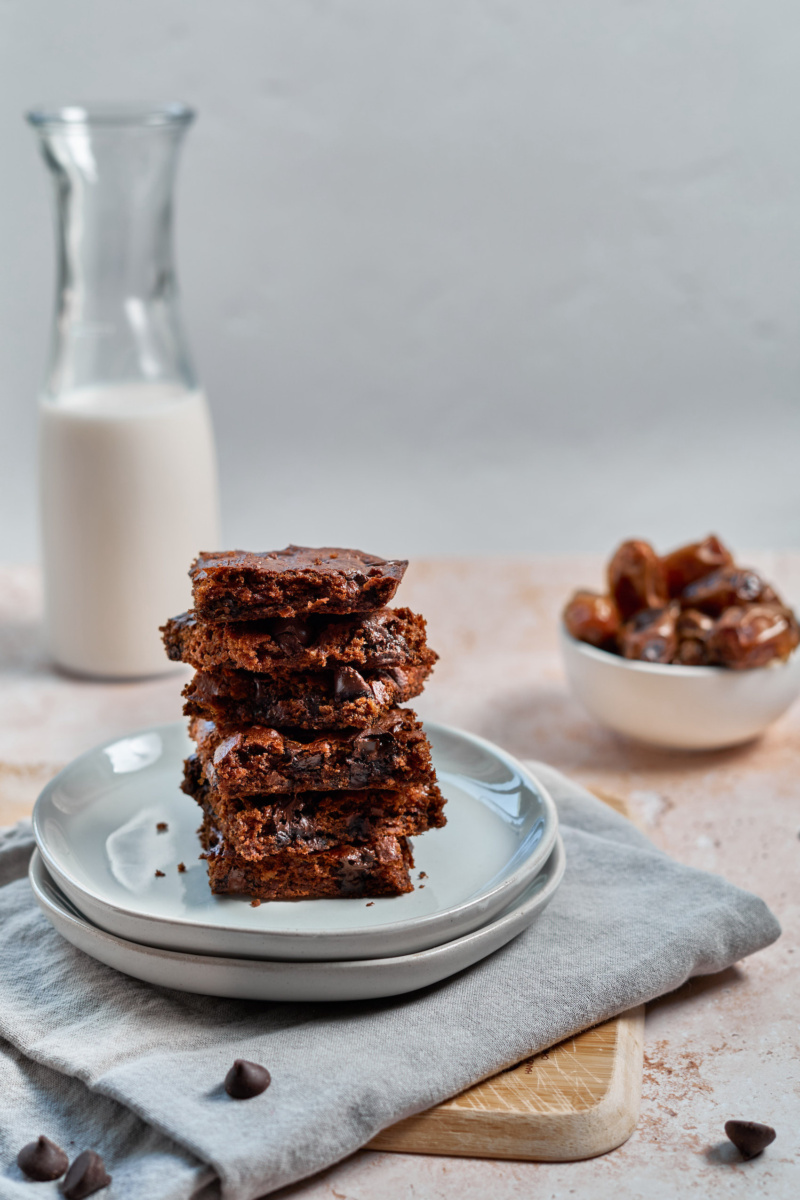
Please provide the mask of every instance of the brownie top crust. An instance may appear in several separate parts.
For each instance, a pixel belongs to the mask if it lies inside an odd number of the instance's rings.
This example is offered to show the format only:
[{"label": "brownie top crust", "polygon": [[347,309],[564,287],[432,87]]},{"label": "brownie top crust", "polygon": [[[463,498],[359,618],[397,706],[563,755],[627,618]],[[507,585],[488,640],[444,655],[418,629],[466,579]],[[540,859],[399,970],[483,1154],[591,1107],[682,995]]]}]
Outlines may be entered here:
[{"label": "brownie top crust", "polygon": [[287,617],[313,612],[346,613],[361,612],[382,607],[393,597],[408,565],[406,560],[388,560],[353,549],[329,547],[315,548],[290,545],[284,549],[259,553],[238,550],[200,554],[190,568],[195,608],[199,615],[208,621],[248,620],[272,617]]}]

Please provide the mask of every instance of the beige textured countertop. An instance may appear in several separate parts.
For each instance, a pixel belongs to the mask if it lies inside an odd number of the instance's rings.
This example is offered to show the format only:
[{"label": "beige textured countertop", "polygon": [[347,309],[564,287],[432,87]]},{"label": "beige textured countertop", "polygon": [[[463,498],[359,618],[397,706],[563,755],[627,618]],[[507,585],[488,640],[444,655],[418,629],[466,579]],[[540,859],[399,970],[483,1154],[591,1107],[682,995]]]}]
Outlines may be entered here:
[{"label": "beige textured countertop", "polygon": [[[431,560],[413,564],[397,598],[428,616],[430,640],[442,658],[417,708],[423,717],[456,724],[494,740],[518,756],[543,758],[586,784],[628,798],[654,842],[683,862],[719,873],[762,896],[779,916],[785,933],[775,946],[718,976],[704,978],[649,1006],[643,1103],[639,1128],[626,1145],[605,1157],[582,1163],[542,1164],[438,1158],[364,1152],[279,1196],[312,1200],[508,1200],[512,1197],[670,1200],[682,1196],[795,1198],[800,1192],[800,769],[800,702],[757,743],[737,750],[686,755],[639,748],[594,725],[568,694],[558,656],[555,627],[559,607],[573,586],[599,583],[600,560],[577,558],[552,560]],[[62,764],[98,742],[147,724],[178,718],[183,671],[143,683],[105,684],[68,678],[50,669],[39,645],[39,593],[36,573],[30,568],[0,569],[0,823],[28,814],[39,788]],[[731,1115],[772,1123],[779,1137],[762,1157],[746,1164],[732,1160],[724,1143],[723,1124]],[[792,600],[800,599],[800,555],[749,556]]]}]

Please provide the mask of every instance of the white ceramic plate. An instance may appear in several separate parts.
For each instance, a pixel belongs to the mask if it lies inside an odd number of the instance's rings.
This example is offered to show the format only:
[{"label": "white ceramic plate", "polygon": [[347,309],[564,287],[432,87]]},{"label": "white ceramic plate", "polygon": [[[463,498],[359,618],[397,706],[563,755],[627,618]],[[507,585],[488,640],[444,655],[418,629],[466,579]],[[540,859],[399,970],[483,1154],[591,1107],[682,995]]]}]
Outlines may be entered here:
[{"label": "white ceramic plate", "polygon": [[[552,799],[521,764],[488,741],[448,728],[426,724],[440,785],[447,798],[447,826],[414,839],[416,890],[411,894],[374,900],[356,899],[268,902],[253,908],[247,897],[211,895],[196,833],[201,814],[195,802],[181,792],[182,760],[193,748],[182,723],[156,727],[100,747],[80,757],[51,781],[38,799],[33,816],[35,837],[47,869],[63,892],[93,924],[130,941],[192,953],[292,960],[364,959],[412,953],[460,937],[485,924],[523,892],[547,860],[557,836],[557,815]],[[167,822],[169,832],[157,833],[157,822]]]},{"label": "white ceramic plate", "polygon": [[529,926],[550,902],[564,875],[565,859],[562,841],[558,836],[548,861],[524,893],[496,919],[471,934],[427,950],[403,956],[366,960],[319,962],[283,962],[189,954],[155,948],[118,938],[90,924],[60,891],[46,871],[38,851],[33,853],[28,876],[38,905],[57,931],[77,948],[110,967],[148,983],[194,993],[242,999],[281,1001],[336,1001],[374,999],[406,993],[434,984],[472,965],[502,947]]}]

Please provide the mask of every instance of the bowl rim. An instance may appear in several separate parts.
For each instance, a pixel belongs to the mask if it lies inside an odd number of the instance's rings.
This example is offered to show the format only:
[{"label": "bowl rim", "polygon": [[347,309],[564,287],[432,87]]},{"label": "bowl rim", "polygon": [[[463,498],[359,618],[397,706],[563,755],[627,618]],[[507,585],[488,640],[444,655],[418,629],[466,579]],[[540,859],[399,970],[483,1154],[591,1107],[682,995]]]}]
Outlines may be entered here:
[{"label": "bowl rim", "polygon": [[641,660],[628,659],[579,640],[569,633],[562,619],[559,624],[562,641],[583,655],[610,666],[645,674],[660,675],[677,678],[707,678],[720,677],[743,678],[756,676],[782,669],[787,669],[796,661],[800,660],[800,646],[788,658],[780,662],[773,662],[765,666],[736,670],[721,666],[691,666],[679,664],[648,663]]}]

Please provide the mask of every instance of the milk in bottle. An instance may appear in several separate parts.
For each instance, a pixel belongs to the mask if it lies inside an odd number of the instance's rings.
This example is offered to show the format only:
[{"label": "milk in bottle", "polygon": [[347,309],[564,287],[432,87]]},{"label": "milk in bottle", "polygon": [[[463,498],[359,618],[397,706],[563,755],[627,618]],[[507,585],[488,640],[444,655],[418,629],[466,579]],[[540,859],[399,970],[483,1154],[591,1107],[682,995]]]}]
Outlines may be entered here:
[{"label": "milk in bottle", "polygon": [[209,408],[194,375],[180,321],[172,253],[172,192],[178,149],[194,114],[183,104],[145,106],[108,105],[43,109],[28,114],[55,184],[59,271],[52,354],[39,409],[40,447],[40,507],[48,646],[55,662],[68,670],[103,677],[131,678],[172,669],[160,641],[158,626],[190,606],[188,567],[198,552],[219,547],[217,470]]}]

